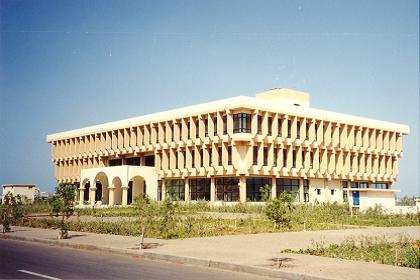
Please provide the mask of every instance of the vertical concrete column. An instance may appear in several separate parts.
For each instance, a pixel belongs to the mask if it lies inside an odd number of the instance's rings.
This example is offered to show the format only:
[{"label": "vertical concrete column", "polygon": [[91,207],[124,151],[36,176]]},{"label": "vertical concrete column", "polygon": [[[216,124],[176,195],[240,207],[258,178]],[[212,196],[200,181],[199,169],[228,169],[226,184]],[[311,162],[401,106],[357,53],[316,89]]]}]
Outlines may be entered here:
[{"label": "vertical concrete column", "polygon": [[96,187],[94,187],[92,188],[91,186],[90,191],[90,205],[95,205]]},{"label": "vertical concrete column", "polygon": [[328,180],[325,179],[324,182],[324,201],[322,202],[328,202],[328,191],[329,189],[328,187],[329,183],[328,185]]},{"label": "vertical concrete column", "polygon": [[216,190],[215,181],[215,177],[211,177],[210,180],[211,180],[210,183],[210,200],[212,204],[216,201]]},{"label": "vertical concrete column", "polygon": [[85,188],[83,187],[79,189],[79,205],[83,205],[84,203],[84,194]]},{"label": "vertical concrete column", "polygon": [[303,180],[304,180],[303,178],[299,178],[299,201],[300,203],[304,203],[304,191]]},{"label": "vertical concrete column", "polygon": [[128,186],[123,186],[121,187],[122,191],[122,206],[127,206],[128,196]]},{"label": "vertical concrete column", "polygon": [[271,198],[274,199],[275,199],[277,195],[276,192],[277,187],[276,186],[276,177],[272,177],[271,195]]},{"label": "vertical concrete column", "polygon": [[246,202],[246,179],[245,175],[240,175],[239,182],[239,190],[240,198],[240,202]]},{"label": "vertical concrete column", "polygon": [[190,195],[189,180],[190,179],[186,178],[184,180],[184,185],[185,189],[184,194],[185,192],[185,201],[188,202],[190,201]]},{"label": "vertical concrete column", "polygon": [[115,187],[114,186],[110,186],[108,187],[109,193],[109,203],[108,201],[109,206],[114,206],[115,202],[114,203],[115,199],[114,194]]}]

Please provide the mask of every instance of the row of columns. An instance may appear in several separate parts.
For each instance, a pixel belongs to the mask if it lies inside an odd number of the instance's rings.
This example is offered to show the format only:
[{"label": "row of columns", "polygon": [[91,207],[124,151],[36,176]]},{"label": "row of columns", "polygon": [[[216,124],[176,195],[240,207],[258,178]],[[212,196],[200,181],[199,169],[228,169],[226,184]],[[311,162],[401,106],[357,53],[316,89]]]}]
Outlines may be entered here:
[{"label": "row of columns", "polygon": [[[80,188],[79,189],[79,205],[83,205],[84,203],[84,193],[85,191],[89,191],[89,204],[91,205],[95,205],[96,201],[95,202],[95,197],[97,188],[96,187],[92,187],[87,190],[83,187],[82,187]],[[116,187],[114,186],[109,186],[108,189],[108,205],[110,206],[114,206],[115,204],[115,191]],[[121,205],[125,206],[127,205],[128,197],[128,191],[129,187],[127,186],[122,186],[121,188],[122,192],[122,196]]]}]

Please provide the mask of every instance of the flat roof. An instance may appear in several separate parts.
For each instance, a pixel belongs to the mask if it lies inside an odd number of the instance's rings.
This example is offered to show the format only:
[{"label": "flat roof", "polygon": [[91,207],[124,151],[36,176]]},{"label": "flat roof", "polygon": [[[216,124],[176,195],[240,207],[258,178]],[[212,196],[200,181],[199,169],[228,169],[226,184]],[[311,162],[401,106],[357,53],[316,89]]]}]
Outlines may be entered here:
[{"label": "flat roof", "polygon": [[33,184],[3,184],[2,186],[3,188],[8,187],[34,187],[37,185]]},{"label": "flat roof", "polygon": [[284,114],[334,122],[390,131],[394,131],[405,135],[409,134],[409,126],[397,123],[388,122],[374,119],[351,115],[316,109],[310,107],[285,105],[279,102],[274,102],[271,100],[260,99],[246,96],[239,96],[228,98],[196,105],[184,107],[122,120],[95,125],[73,130],[66,131],[47,135],[46,140],[49,142],[103,132],[113,130],[133,127],[141,125],[145,125],[157,122],[167,121],[184,118],[191,116],[211,113],[228,109],[232,110],[242,108],[264,110]]}]

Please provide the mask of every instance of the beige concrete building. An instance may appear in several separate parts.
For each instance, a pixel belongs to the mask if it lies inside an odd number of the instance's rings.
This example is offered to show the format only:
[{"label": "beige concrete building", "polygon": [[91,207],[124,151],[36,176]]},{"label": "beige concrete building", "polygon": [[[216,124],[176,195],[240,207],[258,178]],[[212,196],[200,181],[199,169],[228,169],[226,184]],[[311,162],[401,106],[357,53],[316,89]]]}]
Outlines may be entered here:
[{"label": "beige concrete building", "polygon": [[47,140],[52,146],[52,159],[55,165],[55,175],[59,183],[75,184],[79,187],[78,203],[117,205],[126,205],[132,203],[135,196],[144,192],[154,199],[160,200],[167,194],[178,200],[205,200],[213,202],[261,201],[260,187],[266,186],[271,190],[271,196],[275,197],[285,190],[293,193],[297,201],[302,203],[331,201],[348,202],[352,205],[364,209],[379,203],[387,207],[393,207],[396,190],[390,187],[398,175],[398,160],[402,155],[402,136],[409,134],[409,126],[310,108],[309,94],[287,89],[275,89],[256,95],[256,98],[241,96],[124,120],[48,135]]},{"label": "beige concrete building", "polygon": [[37,189],[35,185],[31,184],[5,184],[3,185],[2,186],[2,197],[4,197],[9,192],[14,196],[20,195],[23,198],[25,198],[32,202],[36,199],[34,198],[39,195],[39,189]]}]

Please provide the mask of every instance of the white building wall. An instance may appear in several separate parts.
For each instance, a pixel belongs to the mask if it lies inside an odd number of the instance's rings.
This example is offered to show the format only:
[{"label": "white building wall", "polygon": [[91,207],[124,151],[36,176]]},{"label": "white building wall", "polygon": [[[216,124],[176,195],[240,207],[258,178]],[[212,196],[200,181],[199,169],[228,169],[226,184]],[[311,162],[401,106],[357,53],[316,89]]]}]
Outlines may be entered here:
[{"label": "white building wall", "polygon": [[393,192],[387,192],[367,191],[360,191],[360,210],[363,211],[369,208],[370,207],[375,207],[376,204],[382,205],[385,209],[389,211],[393,211],[394,208],[395,210],[395,193]]}]

